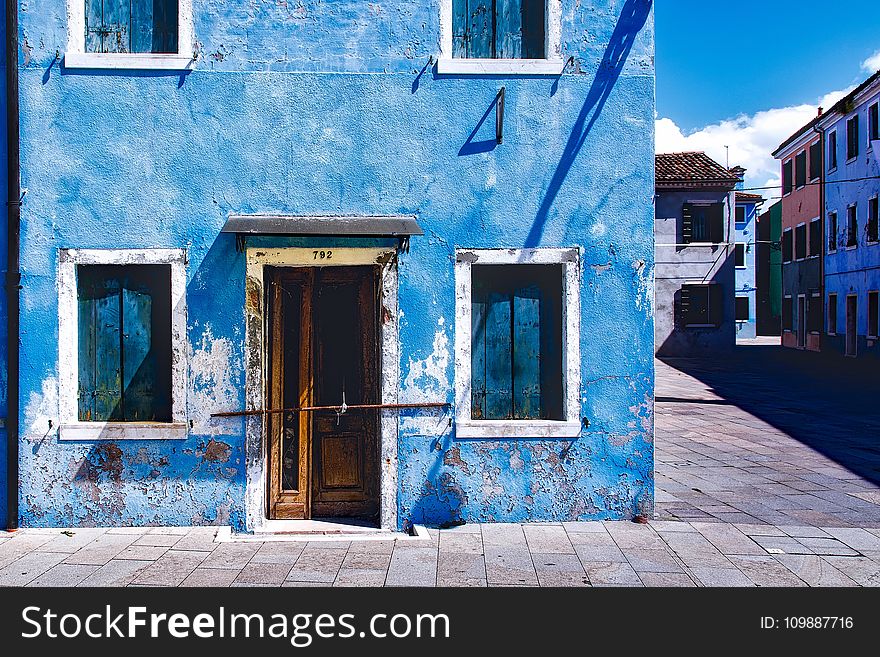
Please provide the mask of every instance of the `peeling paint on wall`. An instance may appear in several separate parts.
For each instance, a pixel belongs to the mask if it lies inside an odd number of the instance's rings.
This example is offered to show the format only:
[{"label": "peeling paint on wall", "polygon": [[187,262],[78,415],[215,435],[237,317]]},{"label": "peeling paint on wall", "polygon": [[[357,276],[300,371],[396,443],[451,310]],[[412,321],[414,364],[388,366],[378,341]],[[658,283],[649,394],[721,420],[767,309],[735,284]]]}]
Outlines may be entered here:
[{"label": "peeling paint on wall", "polygon": [[230,339],[214,337],[210,324],[206,324],[197,345],[192,351],[190,357],[190,374],[189,413],[192,433],[200,435],[234,434],[241,431],[241,421],[235,418],[212,418],[211,414],[217,412],[237,410],[240,396],[236,386],[241,376],[233,359],[233,347]]}]

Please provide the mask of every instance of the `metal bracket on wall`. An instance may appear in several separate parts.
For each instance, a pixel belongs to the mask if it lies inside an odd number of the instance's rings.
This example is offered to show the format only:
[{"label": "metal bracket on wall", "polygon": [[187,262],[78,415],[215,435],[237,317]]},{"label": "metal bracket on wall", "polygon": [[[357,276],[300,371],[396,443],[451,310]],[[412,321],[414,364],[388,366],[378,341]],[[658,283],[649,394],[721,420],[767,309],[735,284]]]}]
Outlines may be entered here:
[{"label": "metal bracket on wall", "polygon": [[505,87],[501,87],[496,97],[496,140],[497,144],[502,144],[503,140],[504,110],[505,110],[505,95],[506,89]]}]

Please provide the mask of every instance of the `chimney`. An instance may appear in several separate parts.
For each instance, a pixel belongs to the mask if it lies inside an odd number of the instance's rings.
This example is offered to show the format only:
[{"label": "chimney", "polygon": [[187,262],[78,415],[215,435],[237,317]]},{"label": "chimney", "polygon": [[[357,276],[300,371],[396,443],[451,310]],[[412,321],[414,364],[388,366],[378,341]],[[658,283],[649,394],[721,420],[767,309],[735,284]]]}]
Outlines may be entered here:
[{"label": "chimney", "polygon": [[820,117],[823,115],[824,109],[822,106],[818,107],[818,115],[816,115]]},{"label": "chimney", "polygon": [[736,189],[742,189],[744,186],[744,176],[746,169],[741,166],[736,166],[729,169],[732,175],[734,175],[738,180],[736,185]]}]

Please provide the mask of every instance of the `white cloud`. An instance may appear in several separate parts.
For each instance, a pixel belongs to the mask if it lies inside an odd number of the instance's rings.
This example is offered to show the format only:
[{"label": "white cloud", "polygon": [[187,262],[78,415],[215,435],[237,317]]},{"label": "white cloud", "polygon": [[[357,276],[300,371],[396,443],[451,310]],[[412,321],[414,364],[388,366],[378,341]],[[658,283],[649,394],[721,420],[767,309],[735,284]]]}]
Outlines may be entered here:
[{"label": "white cloud", "polygon": [[866,59],[861,65],[863,70],[870,74],[880,71],[880,49],[871,56]]},{"label": "white cloud", "polygon": [[[822,97],[816,105],[802,105],[765,110],[752,115],[743,115],[706,126],[688,134],[684,133],[674,121],[668,118],[661,118],[656,121],[656,152],[661,153],[688,151],[704,151],[723,166],[727,163],[727,152],[725,146],[729,146],[729,163],[731,167],[738,165],[746,168],[746,187],[780,185],[779,163],[770,155],[783,141],[815,117],[819,106],[828,109],[852,89],[845,90],[832,92]],[[762,192],[767,197],[780,195],[777,190],[766,190]]]}]

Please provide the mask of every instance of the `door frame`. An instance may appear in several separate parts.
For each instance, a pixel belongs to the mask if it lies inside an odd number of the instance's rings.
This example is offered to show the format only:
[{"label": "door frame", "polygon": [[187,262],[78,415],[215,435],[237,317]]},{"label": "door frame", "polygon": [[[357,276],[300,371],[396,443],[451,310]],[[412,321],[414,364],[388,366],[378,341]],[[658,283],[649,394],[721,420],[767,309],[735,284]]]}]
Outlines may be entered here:
[{"label": "door frame", "polygon": [[[245,410],[263,409],[268,399],[269,359],[266,296],[264,292],[265,267],[298,267],[379,265],[379,369],[381,402],[387,404],[398,403],[399,377],[398,288],[397,251],[395,247],[338,247],[325,245],[317,247],[246,248],[245,312]],[[268,423],[264,415],[245,416],[246,487],[245,492],[245,524],[248,531],[265,530],[301,520],[269,520],[266,513],[267,495],[266,476],[268,465]],[[397,527],[397,477],[398,410],[388,409],[380,412],[379,444],[380,510],[380,528],[395,531]],[[332,251],[332,258],[316,258],[316,251]]]},{"label": "door frame", "polygon": [[807,320],[807,299],[805,294],[799,294],[797,297],[797,319],[796,342],[798,348],[805,349],[807,341],[807,328],[806,324]]}]

